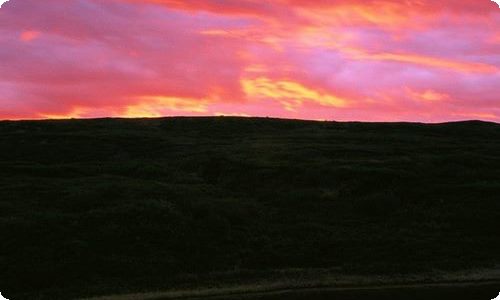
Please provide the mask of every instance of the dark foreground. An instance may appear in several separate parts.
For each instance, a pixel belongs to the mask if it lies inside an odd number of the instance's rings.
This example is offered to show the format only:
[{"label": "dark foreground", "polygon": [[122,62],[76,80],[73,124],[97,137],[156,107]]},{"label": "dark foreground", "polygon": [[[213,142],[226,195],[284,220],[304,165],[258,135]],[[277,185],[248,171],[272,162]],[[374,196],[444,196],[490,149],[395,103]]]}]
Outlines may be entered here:
[{"label": "dark foreground", "polygon": [[294,281],[314,279],[328,273],[337,276],[353,274],[404,277],[412,274],[498,268],[500,261],[500,126],[492,123],[468,122],[435,125],[314,122],[266,119],[216,118],[169,118],[149,120],[121,120],[117,119],[50,121],[0,122],[0,290],[8,299],[69,299],[83,296],[259,282],[289,280],[289,270]]}]

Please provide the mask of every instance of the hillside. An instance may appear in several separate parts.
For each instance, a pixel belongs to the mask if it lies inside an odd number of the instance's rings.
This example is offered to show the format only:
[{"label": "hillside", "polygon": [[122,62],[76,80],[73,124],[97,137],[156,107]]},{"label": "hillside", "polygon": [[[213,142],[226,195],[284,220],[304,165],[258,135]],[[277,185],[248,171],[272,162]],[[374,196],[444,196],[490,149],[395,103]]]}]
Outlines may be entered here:
[{"label": "hillside", "polygon": [[266,280],[290,273],[314,277],[317,272],[351,275],[401,276],[439,271],[446,272],[500,267],[500,125],[475,121],[432,125],[403,123],[349,123],[218,117],[210,118],[117,119],[0,122],[0,290],[7,299],[62,299],[80,296]]}]

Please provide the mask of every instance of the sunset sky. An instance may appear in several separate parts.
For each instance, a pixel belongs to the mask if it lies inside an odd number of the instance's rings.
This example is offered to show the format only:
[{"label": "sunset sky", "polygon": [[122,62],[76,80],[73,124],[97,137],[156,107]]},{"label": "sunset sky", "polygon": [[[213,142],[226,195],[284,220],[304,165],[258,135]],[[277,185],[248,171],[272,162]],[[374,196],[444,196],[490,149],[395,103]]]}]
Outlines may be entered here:
[{"label": "sunset sky", "polygon": [[436,122],[475,119],[500,122],[500,7],[490,0],[131,0],[10,0],[0,8],[0,119],[86,118],[91,117],[141,117],[209,115],[261,116],[323,120],[402,121]]}]

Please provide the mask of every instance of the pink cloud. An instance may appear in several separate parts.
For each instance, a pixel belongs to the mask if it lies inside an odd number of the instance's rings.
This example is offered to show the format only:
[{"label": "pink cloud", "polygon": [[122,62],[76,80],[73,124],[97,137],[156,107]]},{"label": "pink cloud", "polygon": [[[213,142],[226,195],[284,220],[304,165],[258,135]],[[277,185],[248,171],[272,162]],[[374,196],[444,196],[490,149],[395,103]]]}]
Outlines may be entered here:
[{"label": "pink cloud", "polygon": [[205,1],[185,0],[48,0],[13,0],[0,11],[0,118],[49,118],[72,117],[187,115],[236,115],[269,116],[314,119],[397,121],[441,121],[476,118],[500,122],[500,42],[500,12],[492,1],[464,0],[423,1],[322,0],[316,1],[292,0],[255,1],[209,0]]}]

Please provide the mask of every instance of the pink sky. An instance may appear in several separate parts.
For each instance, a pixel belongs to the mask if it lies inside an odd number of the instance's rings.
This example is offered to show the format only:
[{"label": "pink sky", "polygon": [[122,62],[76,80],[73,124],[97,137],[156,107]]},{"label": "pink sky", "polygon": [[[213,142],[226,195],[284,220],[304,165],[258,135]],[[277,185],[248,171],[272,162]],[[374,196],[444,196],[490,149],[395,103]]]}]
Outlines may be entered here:
[{"label": "pink sky", "polygon": [[470,119],[478,119],[500,122],[500,8],[489,0],[180,0],[12,0],[0,8],[0,119],[80,118],[93,117],[149,117],[183,115],[234,115],[336,120],[437,122]]}]

